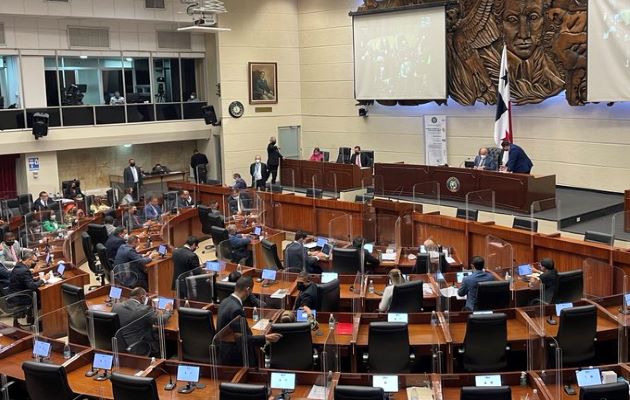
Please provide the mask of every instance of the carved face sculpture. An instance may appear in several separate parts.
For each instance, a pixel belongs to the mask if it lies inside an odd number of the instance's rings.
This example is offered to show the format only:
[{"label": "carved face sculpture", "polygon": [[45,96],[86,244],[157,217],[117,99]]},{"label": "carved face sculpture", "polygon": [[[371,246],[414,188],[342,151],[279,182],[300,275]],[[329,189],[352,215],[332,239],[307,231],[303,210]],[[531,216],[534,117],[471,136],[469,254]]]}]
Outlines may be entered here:
[{"label": "carved face sculpture", "polygon": [[503,24],[505,40],[508,50],[520,58],[524,60],[529,58],[540,44],[543,32],[543,0],[505,0],[503,16]]}]

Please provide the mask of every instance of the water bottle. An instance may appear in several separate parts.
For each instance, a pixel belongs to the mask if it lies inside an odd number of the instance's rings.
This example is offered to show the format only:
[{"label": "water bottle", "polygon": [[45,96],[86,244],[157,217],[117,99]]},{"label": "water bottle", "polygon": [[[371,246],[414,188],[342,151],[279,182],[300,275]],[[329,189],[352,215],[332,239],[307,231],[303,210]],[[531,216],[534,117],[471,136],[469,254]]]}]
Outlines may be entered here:
[{"label": "water bottle", "polygon": [[151,360],[150,367],[154,367],[157,363],[156,359],[155,357],[151,357]]},{"label": "water bottle", "polygon": [[525,372],[521,372],[520,376],[519,383],[521,387],[526,387],[527,385],[527,377]]},{"label": "water bottle", "polygon": [[190,306],[189,300],[187,299],[186,298],[185,305],[183,305],[187,308],[191,307]]},{"label": "water bottle", "polygon": [[431,318],[431,325],[434,326],[434,327],[438,325],[438,320],[437,315],[435,311],[432,311]]},{"label": "water bottle", "polygon": [[242,273],[242,265],[239,263],[238,262],[236,269],[237,272]]},{"label": "water bottle", "polygon": [[374,294],[375,290],[373,282],[373,280],[370,280],[369,282],[368,291],[370,294]]},{"label": "water bottle", "polygon": [[64,359],[67,360],[71,358],[72,356],[71,350],[70,347],[68,340],[67,339],[64,345],[63,352]]},{"label": "water bottle", "polygon": [[252,318],[254,322],[255,322],[259,321],[259,315],[257,307],[254,307],[253,309]]},{"label": "water bottle", "polygon": [[327,377],[327,388],[330,388],[333,380],[333,374],[332,370],[329,370]]},{"label": "water bottle", "polygon": [[530,400],[540,400],[537,389],[533,389],[532,395],[530,396]]},{"label": "water bottle", "polygon": [[329,321],[328,322],[329,326],[329,330],[334,330],[336,325],[336,321],[333,314],[331,313],[329,317]]}]

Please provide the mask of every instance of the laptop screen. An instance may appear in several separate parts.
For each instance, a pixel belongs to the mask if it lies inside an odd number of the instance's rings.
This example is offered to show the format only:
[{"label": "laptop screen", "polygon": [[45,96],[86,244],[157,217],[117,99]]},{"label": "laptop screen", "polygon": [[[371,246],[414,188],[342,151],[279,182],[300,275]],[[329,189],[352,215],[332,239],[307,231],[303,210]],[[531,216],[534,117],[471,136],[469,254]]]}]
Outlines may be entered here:
[{"label": "laptop screen", "polygon": [[327,245],[328,241],[327,239],[322,237],[318,237],[317,239],[316,246],[322,248],[326,243]]},{"label": "laptop screen", "polygon": [[464,278],[470,275],[473,272],[458,272],[457,271],[456,276],[457,283],[462,283]]},{"label": "laptop screen", "polygon": [[65,271],[65,264],[62,263],[58,265],[57,272],[59,275],[63,275]]},{"label": "laptop screen", "polygon": [[168,250],[167,246],[165,245],[160,245],[158,249],[158,252],[160,256],[165,256],[167,254]]},{"label": "laptop screen", "polygon": [[253,234],[257,236],[260,236],[262,232],[262,228],[260,226],[256,226],[253,231]]},{"label": "laptop screen", "polygon": [[532,274],[533,270],[531,265],[530,264],[526,264],[524,265],[520,265],[518,268],[518,275],[521,276],[527,276]]},{"label": "laptop screen", "polygon": [[574,306],[573,305],[572,303],[561,303],[555,305],[556,312],[556,316],[560,316],[562,310],[566,308],[570,308]]},{"label": "laptop screen", "polygon": [[323,252],[326,256],[330,256],[330,254],[332,251],[332,246],[328,243],[326,243],[322,248],[322,254]]},{"label": "laptop screen", "polygon": [[[305,310],[301,308],[296,311],[296,321],[299,322],[307,322],[308,320],[308,314],[304,311]],[[311,310],[313,317],[316,318],[316,310]]]},{"label": "laptop screen", "polygon": [[321,283],[324,284],[332,281],[336,279],[338,279],[338,274],[334,272],[322,272],[321,277]]},{"label": "laptop screen", "polygon": [[364,249],[366,250],[371,254],[373,251],[374,245],[371,243],[368,243],[364,244]]},{"label": "laptop screen", "polygon": [[171,304],[171,307],[174,303],[174,299],[170,298],[160,297],[158,301],[158,309],[163,310],[165,310],[168,304]]},{"label": "laptop screen", "polygon": [[221,266],[219,262],[217,261],[206,261],[205,265],[205,269],[211,271],[216,272],[220,272],[221,268]]}]

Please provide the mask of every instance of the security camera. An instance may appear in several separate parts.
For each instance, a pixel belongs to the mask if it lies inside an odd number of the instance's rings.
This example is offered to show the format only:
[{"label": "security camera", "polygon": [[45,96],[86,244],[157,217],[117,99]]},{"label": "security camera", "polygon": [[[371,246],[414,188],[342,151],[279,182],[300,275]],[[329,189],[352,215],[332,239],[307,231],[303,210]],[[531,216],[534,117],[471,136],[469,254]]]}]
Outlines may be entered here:
[{"label": "security camera", "polygon": [[358,111],[358,115],[361,117],[367,117],[368,115],[368,110],[367,106],[363,106],[363,105],[359,107]]}]

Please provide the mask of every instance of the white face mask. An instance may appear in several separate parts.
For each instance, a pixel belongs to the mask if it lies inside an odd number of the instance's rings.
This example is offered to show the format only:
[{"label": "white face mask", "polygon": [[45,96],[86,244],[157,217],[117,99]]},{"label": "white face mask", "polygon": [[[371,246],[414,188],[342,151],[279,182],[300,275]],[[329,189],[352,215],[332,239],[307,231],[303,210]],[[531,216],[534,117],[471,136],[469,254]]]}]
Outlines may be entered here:
[{"label": "white face mask", "polygon": [[261,163],[261,160],[255,160],[256,163],[259,164]]},{"label": "white face mask", "polygon": [[479,156],[482,158],[480,159],[484,159],[488,156],[484,155]]}]

